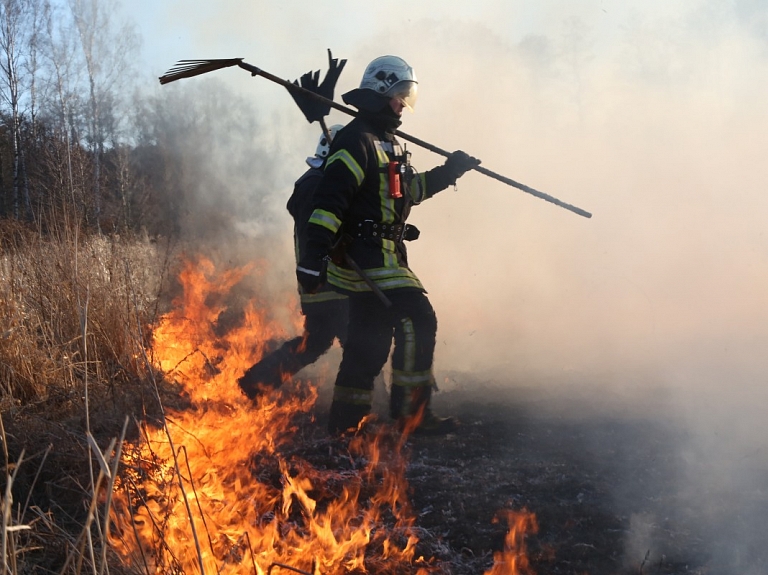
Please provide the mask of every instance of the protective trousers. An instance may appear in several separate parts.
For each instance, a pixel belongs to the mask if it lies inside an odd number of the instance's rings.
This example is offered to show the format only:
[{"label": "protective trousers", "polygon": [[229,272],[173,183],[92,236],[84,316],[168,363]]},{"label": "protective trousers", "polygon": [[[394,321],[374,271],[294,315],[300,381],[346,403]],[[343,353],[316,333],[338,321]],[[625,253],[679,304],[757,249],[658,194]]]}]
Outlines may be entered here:
[{"label": "protective trousers", "polygon": [[332,346],[334,339],[338,339],[343,347],[347,338],[348,307],[347,298],[318,302],[302,303],[302,311],[305,315],[304,324],[304,334],[285,342],[278,348],[264,357],[245,372],[238,382],[245,394],[253,400],[259,393],[259,387],[276,388],[282,384],[284,377],[290,377],[307,365],[313,363]]},{"label": "protective trousers", "polygon": [[428,402],[434,379],[432,371],[437,327],[436,315],[426,295],[419,289],[399,289],[385,291],[393,305],[387,309],[374,293],[366,292],[349,296],[349,316],[348,335],[335,385],[329,423],[330,433],[339,433],[356,426],[371,410],[374,380],[386,362],[394,339],[395,345],[392,360],[392,381],[390,412],[393,418],[398,418],[415,412],[424,402]]}]

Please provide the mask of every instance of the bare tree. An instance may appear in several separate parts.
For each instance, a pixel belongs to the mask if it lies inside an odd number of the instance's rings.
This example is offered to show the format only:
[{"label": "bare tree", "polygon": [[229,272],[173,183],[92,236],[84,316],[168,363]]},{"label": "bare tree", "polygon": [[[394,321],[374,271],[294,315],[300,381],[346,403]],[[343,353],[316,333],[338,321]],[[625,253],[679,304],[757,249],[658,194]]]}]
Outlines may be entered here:
[{"label": "bare tree", "polygon": [[47,117],[55,137],[61,138],[65,144],[61,156],[63,168],[61,183],[61,192],[65,193],[71,203],[74,215],[81,207],[85,211],[83,193],[74,176],[73,161],[73,145],[79,142],[76,117],[80,99],[77,88],[81,80],[76,39],[76,31],[67,14],[63,14],[61,8],[46,2],[43,11],[43,33],[40,44],[43,55],[44,65],[49,71],[48,80],[51,97],[47,102]]},{"label": "bare tree", "polygon": [[31,26],[31,0],[0,0],[0,72],[2,76],[2,96],[9,109],[12,158],[12,210],[14,217],[18,219],[21,214],[22,201],[27,217],[32,218],[32,209],[28,186],[22,185],[26,180],[23,170],[23,152],[21,144],[21,99],[24,91],[23,62],[28,55],[23,52],[23,48],[28,45],[27,39]]},{"label": "bare tree", "polygon": [[27,0],[29,3],[29,26],[27,38],[27,50],[28,56],[26,60],[25,70],[29,78],[29,108],[33,139],[36,138],[37,121],[38,111],[38,79],[40,67],[40,61],[39,57],[41,45],[41,39],[42,27],[44,22],[45,6],[41,0]]},{"label": "bare tree", "polygon": [[136,35],[130,25],[125,25],[118,31],[112,15],[118,13],[115,0],[69,0],[69,5],[78,35],[87,74],[88,110],[86,123],[87,139],[93,158],[94,165],[93,186],[94,214],[96,227],[100,227],[101,203],[101,165],[106,142],[119,140],[115,134],[115,109],[119,101],[120,88],[128,77],[133,55],[138,44]]}]

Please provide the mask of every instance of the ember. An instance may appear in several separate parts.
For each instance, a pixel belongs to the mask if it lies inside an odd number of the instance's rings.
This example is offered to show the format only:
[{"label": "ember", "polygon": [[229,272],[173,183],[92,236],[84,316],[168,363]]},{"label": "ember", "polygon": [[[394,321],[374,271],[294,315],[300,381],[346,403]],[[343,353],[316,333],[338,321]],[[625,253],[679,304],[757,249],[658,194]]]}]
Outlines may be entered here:
[{"label": "ember", "polygon": [[[333,575],[354,571],[380,574],[439,570],[433,561],[415,557],[416,536],[414,513],[407,498],[405,439],[383,425],[378,432],[356,436],[347,442],[320,439],[310,446],[308,453],[328,453],[339,465],[315,465],[295,447],[302,420],[309,420],[317,395],[316,387],[300,381],[251,402],[241,395],[234,381],[261,356],[269,339],[288,337],[254,306],[246,309],[244,322],[221,336],[214,328],[224,309],[225,294],[252,270],[246,268],[217,273],[210,260],[189,262],[179,277],[185,291],[154,331],[152,351],[155,363],[182,386],[191,403],[186,410],[167,411],[162,429],[144,423],[140,440],[124,448],[124,472],[115,493],[113,545],[127,563],[153,573],[242,573],[244,568],[260,575],[278,568]],[[497,563],[487,575],[512,575],[527,567],[520,532],[534,524],[532,515],[524,514],[511,522],[506,551],[495,558]]]}]

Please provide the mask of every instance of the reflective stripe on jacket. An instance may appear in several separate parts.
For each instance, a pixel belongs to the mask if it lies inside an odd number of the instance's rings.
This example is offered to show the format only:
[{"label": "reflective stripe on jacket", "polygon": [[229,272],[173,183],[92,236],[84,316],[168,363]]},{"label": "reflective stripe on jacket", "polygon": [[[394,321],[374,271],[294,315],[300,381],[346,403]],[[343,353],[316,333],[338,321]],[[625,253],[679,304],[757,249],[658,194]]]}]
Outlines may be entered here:
[{"label": "reflective stripe on jacket", "polygon": [[[323,175],[323,170],[311,166],[295,183],[293,192],[287,203],[286,208],[294,220],[294,245],[296,261],[298,263],[306,253],[308,221],[313,209],[312,198],[314,192]],[[298,289],[302,306],[304,305],[346,298],[327,284],[325,284],[315,293],[305,293],[300,284]]]},{"label": "reflective stripe on jacket", "polygon": [[[418,204],[447,186],[440,166],[424,174],[416,174],[410,182],[402,182],[402,198],[391,198],[388,171],[388,163],[402,157],[402,149],[393,135],[359,117],[337,133],[321,180],[314,194],[314,210],[309,218],[308,237],[326,255],[345,227],[367,220],[384,224],[404,224],[412,205]],[[348,254],[381,289],[414,288],[424,290],[421,282],[408,266],[406,248],[402,241],[368,237],[352,239],[346,248]],[[343,293],[371,291],[369,287],[355,271],[338,262],[328,264],[328,283]]]}]

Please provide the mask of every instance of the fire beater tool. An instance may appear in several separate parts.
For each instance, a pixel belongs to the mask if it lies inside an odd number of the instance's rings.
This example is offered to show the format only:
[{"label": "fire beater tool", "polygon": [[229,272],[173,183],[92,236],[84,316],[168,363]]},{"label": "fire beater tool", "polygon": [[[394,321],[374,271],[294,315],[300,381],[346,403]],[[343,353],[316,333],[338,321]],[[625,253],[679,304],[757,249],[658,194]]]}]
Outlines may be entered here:
[{"label": "fire beater tool", "polygon": [[[181,79],[195,76],[224,68],[236,66],[250,72],[252,76],[260,76],[285,87],[292,94],[298,94],[302,97],[311,99],[329,107],[351,116],[357,117],[357,112],[301,85],[296,81],[290,82],[243,61],[243,58],[231,58],[229,59],[192,60],[182,60],[176,63],[168,72],[159,78],[160,84],[165,84]],[[587,218],[591,218],[592,214],[580,208],[564,202],[550,195],[537,190],[478,165],[472,169],[482,174]],[[451,156],[449,152],[420,139],[398,130],[394,133],[401,138],[439,155],[446,157]],[[343,69],[343,64],[337,66],[339,72]],[[305,81],[311,86],[312,78]]]},{"label": "fire beater tool", "polygon": [[[324,98],[329,101],[333,101],[335,85],[347,61],[346,58],[340,61],[332,56],[331,50],[328,49],[329,68],[322,82],[318,83],[320,71],[307,72],[300,79],[293,82],[293,86],[298,86]],[[322,130],[329,142],[333,139],[324,119],[330,112],[331,106],[320,99],[312,98],[296,90],[289,90],[289,92],[309,123],[319,122]]]}]

